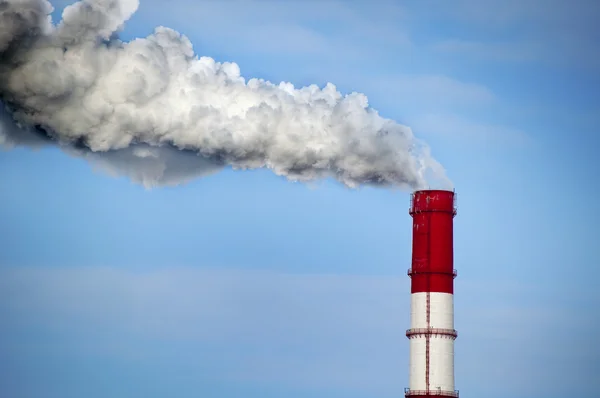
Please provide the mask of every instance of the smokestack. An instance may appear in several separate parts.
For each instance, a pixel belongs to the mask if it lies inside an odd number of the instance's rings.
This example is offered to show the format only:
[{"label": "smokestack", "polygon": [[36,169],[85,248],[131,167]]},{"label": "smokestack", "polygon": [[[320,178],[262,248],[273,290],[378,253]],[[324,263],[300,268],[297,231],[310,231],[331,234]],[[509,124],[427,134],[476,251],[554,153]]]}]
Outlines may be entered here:
[{"label": "smokestack", "polygon": [[[121,173],[146,186],[173,185],[229,167],[236,169],[266,168],[292,181],[309,181],[332,177],[348,187],[371,185],[420,189],[432,182],[451,187],[442,166],[431,156],[428,146],[417,139],[409,128],[381,116],[369,106],[367,97],[359,93],[343,95],[330,83],[321,88],[314,85],[298,88],[286,82],[275,84],[258,78],[244,79],[237,64],[197,56],[188,38],[169,28],[159,26],[149,36],[123,43],[116,35],[138,8],[139,0],[81,0],[66,7],[58,24],[51,22],[52,5],[46,0],[0,0],[0,100],[17,123],[46,137],[45,144],[54,143],[69,154],[82,157],[114,173]],[[27,145],[32,142],[32,131],[18,131],[4,124],[0,114],[0,146]]]},{"label": "smokestack", "polygon": [[453,220],[456,214],[455,195],[454,191],[438,190],[423,190],[412,193],[409,212],[413,219],[412,267],[407,271],[411,281],[411,327],[406,333],[410,343],[409,386],[405,391],[405,397],[458,397],[454,381],[454,341],[457,335],[454,325],[453,281],[456,276],[456,272],[453,267]]}]

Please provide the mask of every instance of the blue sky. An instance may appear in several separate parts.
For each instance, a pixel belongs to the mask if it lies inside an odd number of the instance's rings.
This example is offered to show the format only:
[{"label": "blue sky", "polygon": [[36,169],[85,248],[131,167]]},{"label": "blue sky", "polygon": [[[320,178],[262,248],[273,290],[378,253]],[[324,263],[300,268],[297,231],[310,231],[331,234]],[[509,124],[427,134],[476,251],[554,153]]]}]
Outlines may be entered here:
[{"label": "blue sky", "polygon": [[[178,187],[149,190],[95,168],[54,148],[35,150],[19,148],[0,153],[0,318],[0,395],[14,397],[308,397],[399,397],[408,383],[409,278],[410,240],[409,193],[371,188],[351,190],[329,180],[307,186],[289,182],[267,171],[223,171]],[[362,91],[381,114],[407,125],[429,144],[457,188],[459,212],[455,223],[456,313],[456,385],[463,397],[551,398],[568,395],[593,396],[600,363],[600,347],[593,343],[600,325],[598,279],[600,207],[596,206],[600,112],[600,30],[594,26],[600,6],[594,1],[432,1],[408,2],[226,1],[144,0],[121,36],[125,39],[148,35],[157,24],[173,28],[189,36],[197,54],[239,63],[243,75],[303,85],[333,83],[343,92]],[[67,1],[54,1],[56,21]]]}]

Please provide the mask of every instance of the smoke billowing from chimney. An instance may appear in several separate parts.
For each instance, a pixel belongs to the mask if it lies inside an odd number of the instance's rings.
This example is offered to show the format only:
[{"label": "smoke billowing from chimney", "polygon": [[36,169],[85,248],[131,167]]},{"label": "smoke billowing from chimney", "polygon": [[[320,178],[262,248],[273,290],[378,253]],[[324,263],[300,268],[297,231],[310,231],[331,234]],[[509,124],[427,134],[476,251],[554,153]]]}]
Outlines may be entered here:
[{"label": "smoke billowing from chimney", "polygon": [[244,80],[236,64],[195,56],[189,39],[170,29],[160,26],[148,37],[125,42],[118,40],[116,34],[137,9],[139,0],[82,0],[66,8],[59,23],[54,25],[49,16],[53,9],[47,0],[0,0],[0,99],[7,107],[0,117],[0,145],[58,145],[71,155],[83,157],[111,173],[124,175],[147,186],[176,184],[217,171],[226,166],[244,169],[267,168],[291,180],[306,181],[332,176],[351,188],[364,184],[396,186],[411,189],[425,187],[427,174],[449,187],[442,167],[431,157],[428,147],[416,139],[409,128],[382,117],[368,105],[367,98],[357,92],[343,97],[331,83],[322,88],[313,85],[297,89],[290,83],[275,84],[259,79]]}]

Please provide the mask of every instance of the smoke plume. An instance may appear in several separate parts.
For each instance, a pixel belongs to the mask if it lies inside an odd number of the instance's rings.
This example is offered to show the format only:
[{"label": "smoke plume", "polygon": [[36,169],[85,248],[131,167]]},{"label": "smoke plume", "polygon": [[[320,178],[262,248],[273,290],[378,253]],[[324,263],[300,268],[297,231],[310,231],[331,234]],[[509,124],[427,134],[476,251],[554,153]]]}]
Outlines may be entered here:
[{"label": "smoke plume", "polygon": [[322,88],[313,85],[296,89],[291,83],[274,84],[260,79],[243,79],[237,64],[196,56],[189,39],[170,28],[158,27],[147,37],[125,42],[118,40],[117,34],[138,7],[138,0],[81,0],[64,9],[61,22],[53,24],[49,15],[54,10],[47,0],[0,0],[0,99],[7,109],[0,116],[0,144],[32,146],[57,145],[71,155],[82,157],[112,173],[126,176],[147,186],[174,185],[229,167],[244,169],[266,168],[293,181],[305,181],[333,177],[351,188],[364,184],[395,186],[412,189],[426,187],[428,175],[448,186],[443,168],[431,157],[428,147],[415,138],[409,128],[382,117],[369,106],[365,94],[354,93],[344,96],[331,83]]}]

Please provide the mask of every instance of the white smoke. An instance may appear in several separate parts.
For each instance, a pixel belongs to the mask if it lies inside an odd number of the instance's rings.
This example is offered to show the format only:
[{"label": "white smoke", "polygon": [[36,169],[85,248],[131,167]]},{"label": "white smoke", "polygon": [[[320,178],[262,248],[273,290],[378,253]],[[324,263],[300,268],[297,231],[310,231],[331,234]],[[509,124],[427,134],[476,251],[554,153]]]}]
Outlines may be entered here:
[{"label": "white smoke", "polygon": [[[191,151],[183,151],[170,146],[155,147],[144,144],[133,145],[124,149],[101,152],[93,152],[85,148],[67,144],[59,145],[70,156],[84,159],[91,163],[95,169],[114,176],[125,176],[134,182],[149,188],[160,186],[176,186],[196,178],[216,173],[222,169],[223,165],[200,156]],[[58,144],[43,133],[33,128],[25,126],[18,126],[4,109],[0,109],[0,148],[10,149],[21,146],[38,149]]]},{"label": "white smoke", "polygon": [[223,166],[252,169],[266,167],[291,180],[302,181],[333,177],[352,188],[362,184],[390,185],[406,188],[425,188],[427,172],[440,183],[449,186],[442,167],[430,155],[428,147],[417,140],[409,128],[382,117],[368,105],[366,95],[355,93],[344,96],[330,83],[321,89],[314,85],[297,89],[290,83],[275,84],[259,79],[244,80],[236,63],[218,63],[210,57],[195,57],[190,40],[171,29],[159,26],[150,36],[125,43],[114,36],[138,8],[138,0],[82,0],[64,9],[61,22],[54,26],[49,17],[52,7],[46,0],[0,0],[0,100],[6,104],[12,118],[26,130],[0,126],[0,142],[27,145],[32,141],[49,142],[38,137],[40,131],[70,153],[88,159],[113,173],[122,174],[147,186],[178,183],[219,170]]}]

